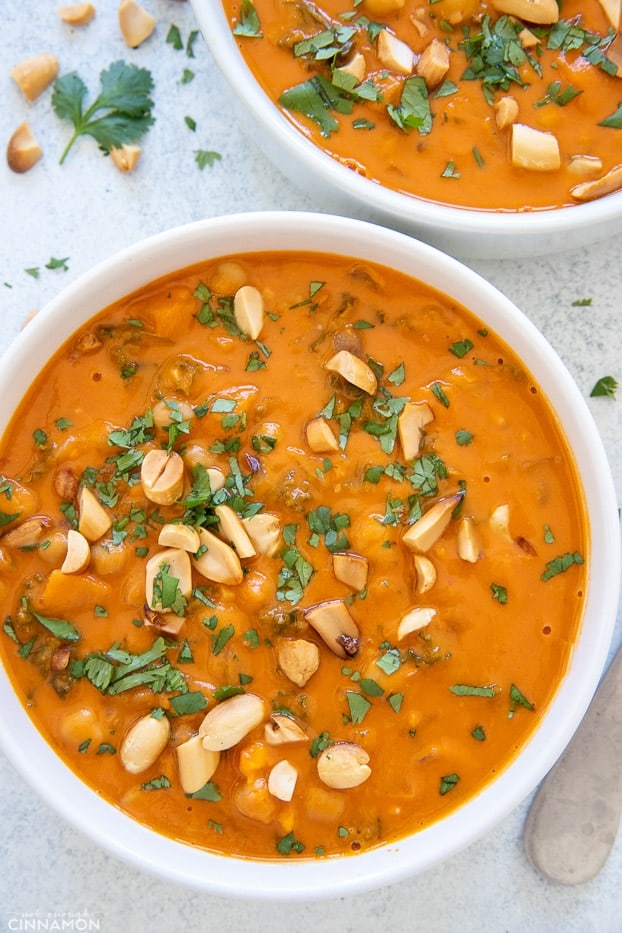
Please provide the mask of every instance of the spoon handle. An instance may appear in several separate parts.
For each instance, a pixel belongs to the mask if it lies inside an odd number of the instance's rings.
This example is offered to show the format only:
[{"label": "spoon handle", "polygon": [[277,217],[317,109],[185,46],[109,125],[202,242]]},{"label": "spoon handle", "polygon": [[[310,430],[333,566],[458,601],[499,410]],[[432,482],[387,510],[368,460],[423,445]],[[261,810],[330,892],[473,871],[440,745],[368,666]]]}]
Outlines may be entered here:
[{"label": "spoon handle", "polygon": [[619,777],[622,764],[622,649],[620,647],[600,685],[582,722],[565,752],[543,781],[530,809],[524,829],[524,844],[527,857],[539,871],[553,881],[569,885],[583,883],[592,879],[605,864],[615,841],[622,810],[622,782]]}]

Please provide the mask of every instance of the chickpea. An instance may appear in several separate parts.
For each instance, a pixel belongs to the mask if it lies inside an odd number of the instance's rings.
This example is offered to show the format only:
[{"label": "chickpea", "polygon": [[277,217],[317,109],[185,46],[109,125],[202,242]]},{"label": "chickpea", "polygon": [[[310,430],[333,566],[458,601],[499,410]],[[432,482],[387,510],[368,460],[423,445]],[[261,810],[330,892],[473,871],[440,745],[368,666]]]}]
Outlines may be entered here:
[{"label": "chickpea", "polygon": [[89,739],[95,748],[104,740],[105,730],[93,711],[86,708],[79,708],[65,715],[61,723],[61,734],[64,741],[70,746],[77,748]]},{"label": "chickpea", "polygon": [[247,283],[247,274],[245,270],[239,263],[232,261],[224,261],[218,263],[210,277],[209,283],[211,288],[216,292],[222,295],[230,295]]}]

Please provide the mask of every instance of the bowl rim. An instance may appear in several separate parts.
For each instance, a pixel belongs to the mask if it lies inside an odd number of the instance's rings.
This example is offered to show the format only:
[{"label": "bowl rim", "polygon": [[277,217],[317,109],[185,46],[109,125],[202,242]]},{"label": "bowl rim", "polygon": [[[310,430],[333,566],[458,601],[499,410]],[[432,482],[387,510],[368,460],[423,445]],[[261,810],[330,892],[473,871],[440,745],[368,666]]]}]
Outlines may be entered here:
[{"label": "bowl rim", "polygon": [[590,526],[591,548],[583,624],[567,672],[541,724],[523,748],[523,754],[509,764],[492,783],[443,820],[399,842],[340,859],[262,861],[223,857],[174,841],[149,830],[101,798],[63,763],[35,728],[5,675],[0,678],[0,748],[25,780],[62,817],[103,848],[140,869],[175,882],[217,895],[273,901],[311,900],[349,895],[400,881],[438,864],[482,837],[522,802],[560,756],[585,712],[604,668],[615,625],[620,575],[620,548],[616,496],[603,445],[588,407],[562,361],[530,320],[506,297],[474,271],[435,248],[397,232],[363,221],[323,214],[278,211],[236,214],[213,218],[174,228],[134,244],[86,272],[52,299],[22,331],[0,362],[0,397],[8,400],[0,424],[0,432],[36,370],[83,323],[114,300],[171,271],[229,254],[282,250],[333,253],[387,264],[428,282],[469,309],[487,309],[474,312],[517,352],[557,411],[560,426],[574,454],[578,475],[599,479],[583,485]]},{"label": "bowl rim", "polygon": [[190,0],[203,37],[216,63],[240,101],[244,101],[247,111],[274,142],[275,149],[293,165],[302,166],[310,173],[310,177],[344,193],[366,212],[371,209],[398,224],[406,222],[418,230],[420,235],[451,231],[453,244],[458,236],[467,244],[468,237],[499,238],[502,242],[518,238],[525,240],[531,236],[556,238],[575,228],[582,228],[583,237],[606,228],[608,223],[620,220],[622,213],[622,191],[615,192],[603,198],[562,208],[530,211],[494,211],[464,208],[398,192],[354,172],[330,156],[298,130],[260,86],[236,45],[221,0],[214,5],[212,0]]}]

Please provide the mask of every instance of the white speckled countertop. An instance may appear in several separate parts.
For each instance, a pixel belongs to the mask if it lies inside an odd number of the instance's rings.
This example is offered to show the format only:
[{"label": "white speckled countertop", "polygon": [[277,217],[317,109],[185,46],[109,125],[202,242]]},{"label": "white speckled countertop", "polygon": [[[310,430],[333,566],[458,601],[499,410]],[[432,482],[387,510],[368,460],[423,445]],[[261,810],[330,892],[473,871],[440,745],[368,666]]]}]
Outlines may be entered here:
[{"label": "white speckled countertop", "polygon": [[[196,25],[190,5],[178,0],[143,0],[158,22],[156,33],[138,50],[127,49],[117,29],[116,0],[100,0],[96,18],[86,28],[72,30],[60,22],[53,3],[22,0],[3,6],[0,136],[6,142],[17,125],[27,118],[45,151],[44,158],[31,172],[21,176],[10,172],[3,158],[0,170],[0,289],[2,324],[0,350],[6,353],[25,318],[93,264],[146,235],[208,216],[259,209],[316,209],[313,197],[296,189],[268,163],[241,125],[232,123],[228,91],[200,37],[195,41],[193,59],[165,42],[170,24],[177,24],[185,43]],[[246,901],[234,902],[185,889],[145,875],[101,851],[47,808],[0,755],[0,930],[97,929],[107,933],[161,930],[172,933],[198,929],[217,933],[389,930],[429,933],[523,933],[620,933],[620,892],[622,888],[622,833],[604,870],[594,881],[578,887],[562,887],[544,880],[525,860],[521,837],[529,799],[482,841],[426,874],[389,888],[331,902],[280,906]],[[610,374],[622,382],[622,277],[616,239],[581,251],[533,260],[471,261],[471,265],[495,283],[539,326],[566,363],[585,398],[598,378]],[[139,168],[130,176],[122,176],[89,138],[77,142],[63,167],[57,163],[70,131],[51,111],[49,89],[33,104],[26,103],[8,73],[13,64],[39,51],[53,51],[60,59],[62,73],[77,70],[91,91],[98,87],[99,72],[118,58],[150,68],[155,78],[156,124],[145,139]],[[619,503],[622,499],[622,388],[617,399],[588,400],[611,462]],[[223,158],[201,171],[193,159],[195,149],[215,150]],[[45,268],[51,258],[66,259],[67,270]],[[195,72],[191,83],[180,83],[185,68]],[[613,647],[622,639],[620,614]],[[185,123],[186,115],[197,123],[194,133]],[[572,304],[590,297],[590,307]],[[27,269],[39,269],[36,279]]]}]

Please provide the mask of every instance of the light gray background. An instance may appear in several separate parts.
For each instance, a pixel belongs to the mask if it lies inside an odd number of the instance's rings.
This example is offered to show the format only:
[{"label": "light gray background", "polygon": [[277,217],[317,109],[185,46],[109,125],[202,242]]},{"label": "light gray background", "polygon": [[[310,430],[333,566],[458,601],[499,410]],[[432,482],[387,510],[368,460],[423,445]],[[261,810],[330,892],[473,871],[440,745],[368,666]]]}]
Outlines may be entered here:
[{"label": "light gray background", "polygon": [[[95,263],[144,236],[203,217],[249,210],[321,208],[312,192],[297,190],[266,161],[241,122],[233,122],[229,92],[199,36],[192,59],[164,42],[171,22],[179,26],[184,42],[196,25],[190,4],[173,0],[143,0],[159,21],[156,32],[140,50],[127,50],[116,27],[116,0],[100,0],[96,19],[85,29],[72,31],[57,19],[54,2],[23,0],[3,4],[0,38],[0,138],[6,142],[16,126],[27,118],[45,150],[45,157],[28,175],[13,175],[0,159],[0,349],[5,352],[27,316]],[[122,930],[132,933],[158,929],[171,933],[197,929],[217,933],[320,931],[324,933],[370,930],[479,933],[550,933],[619,933],[622,880],[622,844],[620,837],[605,870],[592,882],[570,889],[546,881],[525,861],[521,837],[529,800],[479,843],[423,875],[389,888],[330,902],[287,905],[224,900],[147,877],[103,852],[46,808],[0,754],[0,929],[21,929],[37,915],[50,930],[84,911],[106,933]],[[599,376],[614,375],[622,384],[620,324],[620,243],[605,241],[586,250],[530,260],[478,261],[469,263],[504,291],[541,329],[565,361],[585,398]],[[41,50],[58,54],[62,74],[76,69],[94,93],[100,71],[119,58],[151,68],[155,79],[156,123],[145,140],[139,170],[123,177],[88,138],[78,142],[62,168],[57,162],[71,129],[51,112],[49,89],[33,105],[25,102],[8,74],[13,64]],[[588,400],[609,456],[619,503],[622,499],[622,390],[618,399]],[[218,151],[223,159],[199,172],[192,153],[198,148]],[[44,269],[50,257],[68,258],[68,272]],[[184,67],[196,72],[191,84],[179,83]],[[574,300],[592,298],[591,307],[573,307]],[[187,129],[185,115],[196,120],[196,132]],[[619,617],[614,646],[622,638],[622,621]],[[38,280],[24,271],[39,266]]]}]

